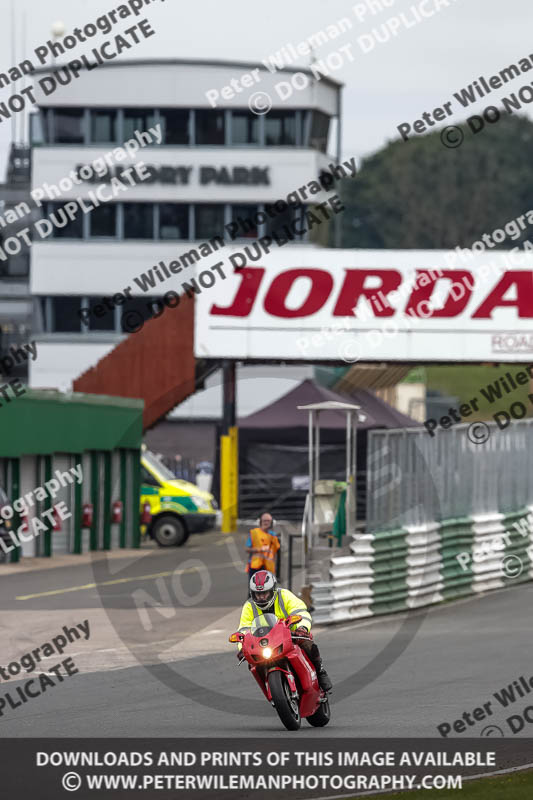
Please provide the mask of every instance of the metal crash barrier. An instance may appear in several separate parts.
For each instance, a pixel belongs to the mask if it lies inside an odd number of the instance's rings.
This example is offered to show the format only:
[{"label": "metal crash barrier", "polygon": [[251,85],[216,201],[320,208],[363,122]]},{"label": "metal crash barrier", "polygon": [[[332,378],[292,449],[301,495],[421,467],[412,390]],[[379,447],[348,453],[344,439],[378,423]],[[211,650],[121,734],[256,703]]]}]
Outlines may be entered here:
[{"label": "metal crash barrier", "polygon": [[533,579],[533,488],[531,484],[531,470],[533,426],[531,419],[514,423],[511,429],[501,431],[493,424],[487,426],[490,434],[482,447],[468,439],[468,425],[458,425],[451,431],[441,431],[432,439],[424,429],[370,432],[367,471],[367,498],[369,514],[365,533],[350,533],[347,547],[333,551],[317,565],[317,577],[310,582],[313,617],[317,623],[326,624],[408,610],[524,582]]}]

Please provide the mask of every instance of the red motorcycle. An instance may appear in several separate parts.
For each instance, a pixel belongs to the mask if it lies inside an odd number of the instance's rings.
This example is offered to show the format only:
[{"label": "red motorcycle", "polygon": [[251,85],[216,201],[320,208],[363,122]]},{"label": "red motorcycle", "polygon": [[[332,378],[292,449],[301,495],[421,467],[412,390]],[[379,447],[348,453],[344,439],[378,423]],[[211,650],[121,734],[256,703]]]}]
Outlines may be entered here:
[{"label": "red motorcycle", "polygon": [[228,637],[231,643],[242,642],[242,661],[247,661],[251,672],[268,701],[274,706],[284,726],[289,730],[299,730],[303,716],[312,726],[321,727],[327,725],[330,719],[330,709],[327,694],[320,688],[315,669],[305,652],[298,644],[298,639],[302,638],[291,633],[290,626],[302,619],[300,615],[294,614],[285,619],[279,619],[273,614],[266,613],[255,618],[249,631],[245,633],[237,632]]}]

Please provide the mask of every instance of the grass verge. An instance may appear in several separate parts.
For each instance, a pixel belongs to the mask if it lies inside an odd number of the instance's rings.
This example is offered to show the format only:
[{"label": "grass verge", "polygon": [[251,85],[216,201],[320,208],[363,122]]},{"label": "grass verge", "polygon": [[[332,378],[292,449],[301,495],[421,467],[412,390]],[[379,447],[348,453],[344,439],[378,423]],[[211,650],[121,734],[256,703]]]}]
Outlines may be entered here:
[{"label": "grass verge", "polygon": [[437,797],[441,800],[531,800],[533,796],[533,771],[528,771],[474,780],[464,780],[462,789],[448,790],[416,790],[378,795],[369,795],[374,800],[404,800],[415,797],[419,800],[432,800]]}]

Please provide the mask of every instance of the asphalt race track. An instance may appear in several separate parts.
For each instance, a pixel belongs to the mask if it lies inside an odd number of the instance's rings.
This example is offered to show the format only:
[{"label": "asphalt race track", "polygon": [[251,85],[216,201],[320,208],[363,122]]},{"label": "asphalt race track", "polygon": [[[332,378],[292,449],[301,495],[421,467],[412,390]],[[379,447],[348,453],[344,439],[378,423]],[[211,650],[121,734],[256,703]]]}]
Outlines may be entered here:
[{"label": "asphalt race track", "polygon": [[[8,652],[1,656],[3,666],[59,633],[63,625],[90,620],[91,640],[70,643],[61,657],[55,656],[45,663],[50,666],[71,655],[80,672],[16,709],[4,708],[0,721],[4,737],[42,736],[147,737],[204,736],[223,737],[257,735],[260,723],[261,737],[289,735],[260,694],[245,665],[237,668],[233,648],[227,641],[228,634],[237,627],[245,580],[238,554],[242,543],[213,534],[196,538],[185,548],[168,551],[150,550],[135,556],[74,565],[1,575],[0,604]],[[403,616],[314,630],[334,686],[331,723],[319,733],[329,737],[436,737],[438,724],[450,723],[491,700],[493,713],[467,727],[458,737],[495,735],[495,725],[512,738],[506,719],[533,702],[533,690],[505,709],[492,696],[523,674],[527,681],[533,674],[531,647],[533,628],[533,585],[526,584],[417,613],[406,622]],[[312,738],[318,732],[303,722],[299,736]],[[22,682],[2,681],[1,692],[12,691]],[[518,735],[532,736],[533,725],[526,723]]]}]

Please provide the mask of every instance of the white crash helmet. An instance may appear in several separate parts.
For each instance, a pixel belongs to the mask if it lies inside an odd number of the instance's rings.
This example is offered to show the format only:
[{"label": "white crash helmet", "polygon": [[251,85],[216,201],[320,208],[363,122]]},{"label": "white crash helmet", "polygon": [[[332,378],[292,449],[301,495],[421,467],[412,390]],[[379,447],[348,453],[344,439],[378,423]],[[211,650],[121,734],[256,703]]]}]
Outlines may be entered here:
[{"label": "white crash helmet", "polygon": [[[260,570],[251,577],[249,586],[250,590],[251,598],[257,607],[263,611],[267,611],[274,604],[277,587],[277,579],[273,574],[266,570]],[[267,597],[258,601],[257,594],[268,593]]]}]

